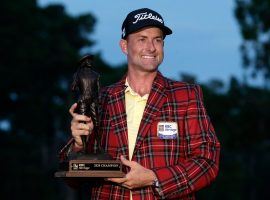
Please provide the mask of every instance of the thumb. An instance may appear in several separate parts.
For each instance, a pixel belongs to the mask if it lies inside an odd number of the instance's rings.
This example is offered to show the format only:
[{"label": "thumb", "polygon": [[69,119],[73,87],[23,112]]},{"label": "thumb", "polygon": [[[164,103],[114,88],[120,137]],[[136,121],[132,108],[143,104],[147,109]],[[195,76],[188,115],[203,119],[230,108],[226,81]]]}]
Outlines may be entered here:
[{"label": "thumb", "polygon": [[74,112],[77,106],[77,103],[75,103],[70,107],[69,112],[72,116],[73,118],[75,113]]},{"label": "thumb", "polygon": [[121,162],[126,166],[131,167],[131,163],[132,165],[131,161],[127,160],[122,154],[120,157]]}]

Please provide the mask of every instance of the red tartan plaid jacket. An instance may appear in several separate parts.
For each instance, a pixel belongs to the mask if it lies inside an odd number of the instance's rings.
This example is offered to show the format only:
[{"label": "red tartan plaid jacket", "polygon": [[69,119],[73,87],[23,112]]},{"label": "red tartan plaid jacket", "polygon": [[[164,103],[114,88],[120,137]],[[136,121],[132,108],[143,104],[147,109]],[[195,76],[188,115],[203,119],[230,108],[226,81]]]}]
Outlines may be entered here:
[{"label": "red tartan plaid jacket", "polygon": [[[152,186],[132,190],[133,200],[174,199],[181,199],[186,200],[195,199],[194,193],[200,189],[208,185],[216,178],[219,167],[219,162],[220,144],[217,138],[213,127],[207,114],[204,106],[201,88],[197,85],[173,81],[164,77],[158,72],[151,89],[139,129],[133,156],[132,160],[137,162],[143,166],[154,171],[160,184],[160,191],[158,192]],[[100,129],[98,134],[102,134],[102,144],[106,152],[110,154],[114,159],[120,159],[120,155],[125,155],[128,159],[128,142],[127,125],[125,107],[125,76],[121,81],[104,89],[101,94]],[[129,190],[117,185],[113,185],[109,182],[104,182],[103,184],[92,186],[92,199],[109,199],[124,200],[129,199],[130,195]],[[157,135],[157,123],[161,121],[177,122],[178,126],[178,135],[176,139],[160,139]],[[130,170],[127,167],[123,166],[126,173]],[[89,151],[94,146],[89,143]]]}]

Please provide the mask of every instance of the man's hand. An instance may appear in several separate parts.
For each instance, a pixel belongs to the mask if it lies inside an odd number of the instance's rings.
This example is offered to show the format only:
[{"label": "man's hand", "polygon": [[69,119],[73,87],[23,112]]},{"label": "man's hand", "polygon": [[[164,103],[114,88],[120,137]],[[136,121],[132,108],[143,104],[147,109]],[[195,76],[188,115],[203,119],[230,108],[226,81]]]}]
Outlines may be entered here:
[{"label": "man's hand", "polygon": [[124,178],[109,178],[106,180],[111,181],[117,183],[120,185],[129,189],[142,188],[142,187],[151,186],[153,182],[156,177],[154,172],[153,171],[142,166],[136,162],[134,161],[130,161],[124,158],[124,156],[121,156],[120,158],[122,163],[127,166],[131,169],[129,173],[128,172]]},{"label": "man's hand", "polygon": [[77,103],[76,103],[72,105],[69,111],[72,116],[71,127],[72,137],[74,138],[75,142],[74,144],[76,148],[83,148],[83,144],[82,142],[81,135],[85,135],[88,136],[92,131],[94,126],[92,121],[91,118],[88,117],[84,115],[80,115],[74,112],[77,106]]}]

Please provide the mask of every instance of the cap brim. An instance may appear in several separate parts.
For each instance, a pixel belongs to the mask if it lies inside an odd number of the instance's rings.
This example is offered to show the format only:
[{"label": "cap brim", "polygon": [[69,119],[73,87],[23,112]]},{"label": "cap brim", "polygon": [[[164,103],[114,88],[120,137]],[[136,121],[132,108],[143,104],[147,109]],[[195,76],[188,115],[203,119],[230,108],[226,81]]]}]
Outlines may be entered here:
[{"label": "cap brim", "polygon": [[158,28],[162,29],[165,34],[165,35],[169,35],[172,34],[172,30],[166,26],[161,27],[161,26]]},{"label": "cap brim", "polygon": [[150,25],[146,24],[147,25],[140,26],[133,30],[129,30],[125,37],[123,38],[125,38],[130,34],[137,32],[147,27],[155,27],[159,28],[163,31],[164,35],[164,39],[166,35],[168,35],[172,34],[172,30],[166,26],[162,25],[164,26],[158,24],[154,24]]}]

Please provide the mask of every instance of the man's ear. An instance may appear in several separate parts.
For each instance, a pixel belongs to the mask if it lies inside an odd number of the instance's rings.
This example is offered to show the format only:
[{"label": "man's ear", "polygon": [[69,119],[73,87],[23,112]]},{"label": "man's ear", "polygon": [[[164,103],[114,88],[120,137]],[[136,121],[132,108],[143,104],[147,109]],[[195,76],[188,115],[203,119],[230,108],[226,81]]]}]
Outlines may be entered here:
[{"label": "man's ear", "polygon": [[128,54],[127,47],[127,40],[121,39],[119,43],[121,49],[124,54],[125,52],[126,56]]}]

